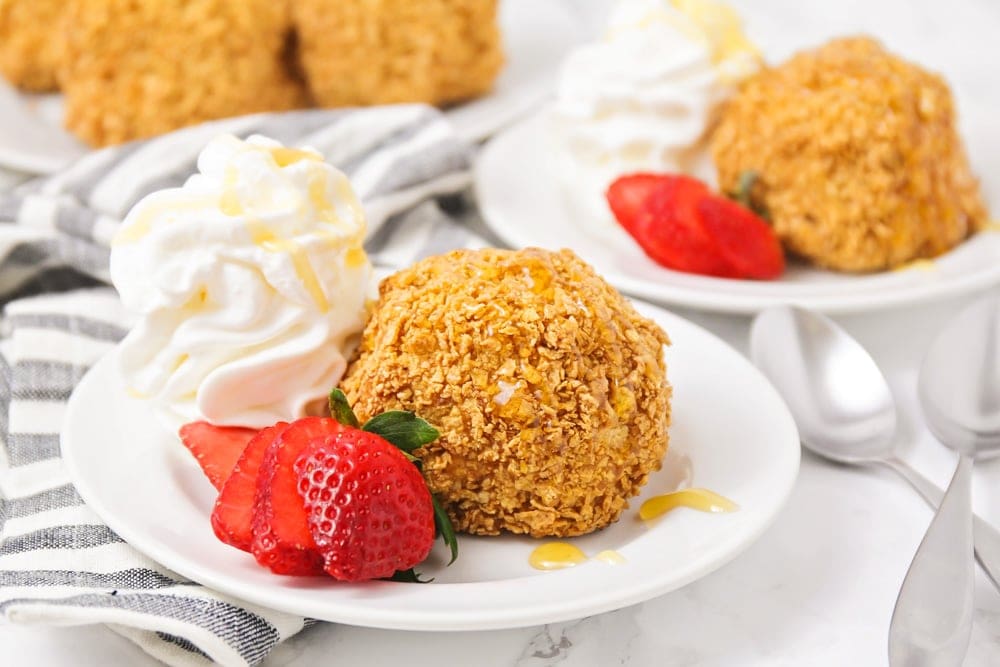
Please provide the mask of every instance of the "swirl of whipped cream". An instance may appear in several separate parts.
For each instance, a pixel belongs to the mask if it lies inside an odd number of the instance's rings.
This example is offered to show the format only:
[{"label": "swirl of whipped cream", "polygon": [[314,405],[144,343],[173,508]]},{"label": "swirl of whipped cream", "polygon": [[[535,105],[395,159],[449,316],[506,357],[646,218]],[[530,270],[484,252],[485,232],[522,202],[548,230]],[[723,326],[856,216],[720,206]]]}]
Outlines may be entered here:
[{"label": "swirl of whipped cream", "polygon": [[610,212],[603,197],[608,184],[620,175],[636,171],[701,173],[706,163],[703,141],[717,105],[731,92],[733,85],[758,70],[760,59],[756,49],[743,34],[738,16],[729,8],[712,0],[620,0],[614,8],[604,40],[574,50],[562,64],[556,98],[548,118],[553,144],[554,168],[572,201],[582,204],[591,220],[610,221]]},{"label": "swirl of whipped cream", "polygon": [[183,186],[149,194],[130,211],[112,244],[111,277],[126,307],[142,316],[120,346],[118,362],[131,394],[151,400],[158,415],[173,429],[189,421],[206,420],[215,424],[260,427],[305,415],[308,405],[324,397],[341,377],[365,318],[372,268],[362,247],[366,226],[364,215],[345,175],[323,161],[316,151],[291,149],[258,135],[244,141],[223,135],[209,143],[198,158],[198,171]]}]

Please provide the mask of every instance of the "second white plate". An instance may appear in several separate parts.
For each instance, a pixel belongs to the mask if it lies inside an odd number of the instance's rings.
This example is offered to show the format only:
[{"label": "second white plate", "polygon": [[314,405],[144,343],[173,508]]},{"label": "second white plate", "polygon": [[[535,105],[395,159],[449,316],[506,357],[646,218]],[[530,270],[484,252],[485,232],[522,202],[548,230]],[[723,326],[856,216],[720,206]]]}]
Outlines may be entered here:
[{"label": "second white plate", "polygon": [[[347,624],[406,630],[482,630],[533,625],[581,617],[620,608],[678,588],[717,569],[748,547],[772,521],[792,491],[799,464],[799,436],[785,405],[763,375],[736,351],[704,330],[661,309],[637,303],[641,312],[659,322],[674,340],[666,355],[674,394],[670,449],[661,471],[653,476],[616,525],[572,541],[590,556],[612,548],[626,559],[619,566],[593,560],[568,570],[540,572],[529,567],[528,556],[539,541],[516,536],[460,537],[461,553],[457,563],[445,568],[446,554],[439,540],[429,560],[416,569],[435,580],[425,585],[378,582],[346,584],[326,578],[278,577],[255,563],[251,556],[217,541],[208,520],[217,494],[175,436],[161,431],[145,402],[128,397],[115,373],[111,355],[90,370],[70,399],[62,440],[63,455],[80,495],[124,540],[173,571],[225,593],[280,611]],[[636,518],[641,500],[689,483],[717,491],[740,503],[739,512],[719,515],[679,509],[648,525]]]},{"label": "second white plate", "polygon": [[595,235],[570,207],[551,170],[547,152],[549,144],[542,114],[536,114],[498,135],[484,148],[476,164],[475,179],[478,198],[486,224],[512,247],[538,246],[551,249],[570,247],[620,290],[652,301],[718,311],[753,313],[772,305],[795,304],[831,313],[874,310],[953,296],[1000,283],[1000,232],[981,232],[933,262],[902,270],[868,275],[839,274],[792,263],[782,278],[773,282],[721,279],[678,272],[663,268],[648,258],[628,234],[615,226],[610,214],[607,233]]}]

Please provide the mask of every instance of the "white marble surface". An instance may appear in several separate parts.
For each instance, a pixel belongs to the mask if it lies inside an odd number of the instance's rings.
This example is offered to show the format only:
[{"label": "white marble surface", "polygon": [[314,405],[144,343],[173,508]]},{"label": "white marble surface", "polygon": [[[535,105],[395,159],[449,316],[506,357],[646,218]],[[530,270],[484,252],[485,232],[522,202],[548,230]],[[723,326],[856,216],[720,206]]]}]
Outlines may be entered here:
[{"label": "white marble surface", "polygon": [[[878,665],[886,663],[886,635],[897,590],[932,514],[913,491],[889,472],[834,466],[806,454],[793,496],[772,527],[745,554],[717,572],[681,590],[633,607],[584,620],[541,627],[477,633],[409,633],[326,625],[316,626],[277,649],[265,664],[273,666],[406,664],[421,667],[441,664],[532,667],[556,664],[586,667],[615,665]],[[929,0],[805,0],[745,0],[734,3],[747,15],[750,32],[773,61],[834,35],[867,32],[882,38],[891,48],[944,72],[962,100],[969,99],[994,115],[1000,107],[1000,56],[995,43],[1000,30],[1000,3],[991,0],[942,3]],[[904,457],[932,479],[945,484],[954,466],[954,456],[933,440],[922,423],[915,397],[916,369],[932,335],[968,298],[902,310],[837,318],[870,350],[889,378],[902,410],[900,444]],[[51,629],[0,625],[0,663],[34,665],[135,665],[156,664],[128,641],[101,627]],[[977,610],[967,666],[1000,665],[1000,596],[979,573],[977,581]],[[993,211],[1000,209],[1000,176],[1000,126],[995,136],[970,138],[970,152],[989,192]],[[978,465],[975,475],[976,508],[983,516],[1000,525],[1000,459]],[[679,311],[745,352],[748,319]],[[603,0],[578,1],[591,17],[600,15]]]}]

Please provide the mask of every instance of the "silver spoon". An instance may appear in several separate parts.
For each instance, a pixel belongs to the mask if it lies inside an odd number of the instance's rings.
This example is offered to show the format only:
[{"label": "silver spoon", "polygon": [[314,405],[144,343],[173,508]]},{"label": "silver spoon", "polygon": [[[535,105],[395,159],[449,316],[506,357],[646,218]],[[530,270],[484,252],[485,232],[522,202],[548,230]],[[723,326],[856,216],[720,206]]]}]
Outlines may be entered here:
[{"label": "silver spoon", "polygon": [[971,484],[973,457],[989,455],[1000,450],[1000,298],[992,297],[978,301],[958,315],[933,342],[921,366],[918,383],[918,394],[930,429],[939,440],[959,453],[959,462],[946,494],[915,555],[902,585],[890,625],[889,656],[891,665],[960,665],[965,655],[971,633],[974,589]]},{"label": "silver spoon", "polygon": [[[895,403],[888,385],[879,368],[861,345],[829,318],[801,308],[782,306],[765,310],[756,317],[751,328],[750,352],[752,360],[771,381],[785,400],[797,423],[803,445],[819,456],[845,464],[879,464],[890,468],[909,482],[933,508],[938,506],[944,494],[941,489],[898,457],[894,445],[897,416]],[[974,520],[975,548],[977,559],[995,585],[1000,589],[1000,531],[976,516]]]}]

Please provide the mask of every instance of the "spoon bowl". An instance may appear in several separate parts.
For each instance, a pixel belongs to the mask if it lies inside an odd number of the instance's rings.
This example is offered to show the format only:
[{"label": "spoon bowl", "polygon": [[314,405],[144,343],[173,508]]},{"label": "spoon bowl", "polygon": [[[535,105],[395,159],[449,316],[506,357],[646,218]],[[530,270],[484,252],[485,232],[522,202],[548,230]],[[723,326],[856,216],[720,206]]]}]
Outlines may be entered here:
[{"label": "spoon bowl", "polygon": [[929,428],[938,439],[961,454],[983,458],[1000,454],[1000,297],[990,297],[978,301],[961,312],[931,344],[920,369],[918,395]]},{"label": "spoon bowl", "polygon": [[751,331],[750,347],[752,360],[769,378],[784,398],[796,420],[803,445],[823,457],[844,463],[862,463],[884,459],[893,456],[893,441],[897,425],[897,409],[888,384],[875,362],[863,347],[830,319],[820,314],[794,307],[778,307],[765,310],[755,319]]}]

